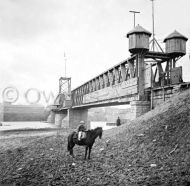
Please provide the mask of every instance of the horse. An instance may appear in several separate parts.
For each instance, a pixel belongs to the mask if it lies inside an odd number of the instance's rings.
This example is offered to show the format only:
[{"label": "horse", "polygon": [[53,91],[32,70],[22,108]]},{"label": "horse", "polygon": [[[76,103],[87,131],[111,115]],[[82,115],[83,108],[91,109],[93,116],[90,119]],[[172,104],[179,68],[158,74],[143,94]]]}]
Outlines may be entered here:
[{"label": "horse", "polygon": [[96,128],[91,130],[86,131],[86,138],[82,139],[79,142],[78,137],[78,133],[76,132],[72,132],[68,137],[68,144],[67,148],[70,153],[71,156],[74,157],[73,150],[73,148],[75,145],[76,144],[80,146],[84,146],[86,147],[85,150],[85,158],[83,159],[86,159],[87,155],[87,151],[88,153],[88,159],[90,159],[90,156],[91,150],[96,138],[99,136],[100,140],[102,136],[103,131],[101,126]]}]

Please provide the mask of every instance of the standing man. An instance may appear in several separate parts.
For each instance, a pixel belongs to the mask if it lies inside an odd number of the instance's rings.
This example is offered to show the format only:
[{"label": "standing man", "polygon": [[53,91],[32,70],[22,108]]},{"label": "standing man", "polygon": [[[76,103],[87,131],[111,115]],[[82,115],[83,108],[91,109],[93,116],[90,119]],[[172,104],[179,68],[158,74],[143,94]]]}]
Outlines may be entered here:
[{"label": "standing man", "polygon": [[117,126],[120,126],[121,124],[121,122],[119,116],[118,117],[116,123]]}]

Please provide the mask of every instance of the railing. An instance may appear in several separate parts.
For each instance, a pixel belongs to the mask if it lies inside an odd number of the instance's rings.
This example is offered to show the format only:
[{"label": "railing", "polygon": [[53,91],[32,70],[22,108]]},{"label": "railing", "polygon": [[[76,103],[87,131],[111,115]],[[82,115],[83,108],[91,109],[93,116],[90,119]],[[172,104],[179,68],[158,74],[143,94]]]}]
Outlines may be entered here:
[{"label": "railing", "polygon": [[71,94],[72,94],[72,101],[73,101],[72,105],[74,105],[74,106],[83,104],[83,99],[84,95],[89,94],[96,91],[107,88],[113,86],[117,85],[123,82],[133,78],[136,77],[136,68],[135,61],[133,60],[127,59],[129,60],[124,61],[117,65],[112,68],[111,68],[98,76],[85,83],[79,87],[73,90]]}]

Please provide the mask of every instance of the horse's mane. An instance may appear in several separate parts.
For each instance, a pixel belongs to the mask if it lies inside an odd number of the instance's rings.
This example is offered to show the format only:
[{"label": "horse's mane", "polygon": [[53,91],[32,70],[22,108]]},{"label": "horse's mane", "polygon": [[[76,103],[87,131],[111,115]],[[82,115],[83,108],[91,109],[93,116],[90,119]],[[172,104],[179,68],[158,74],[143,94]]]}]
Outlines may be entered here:
[{"label": "horse's mane", "polygon": [[87,130],[89,131],[93,131],[91,132],[98,130],[100,130],[101,129],[102,131],[102,127],[96,127],[95,129]]}]

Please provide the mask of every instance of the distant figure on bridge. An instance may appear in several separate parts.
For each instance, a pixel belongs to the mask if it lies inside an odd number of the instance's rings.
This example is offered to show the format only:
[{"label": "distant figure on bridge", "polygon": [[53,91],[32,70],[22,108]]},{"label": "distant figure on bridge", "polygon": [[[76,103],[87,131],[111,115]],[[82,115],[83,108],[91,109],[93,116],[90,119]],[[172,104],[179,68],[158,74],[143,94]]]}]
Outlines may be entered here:
[{"label": "distant figure on bridge", "polygon": [[121,122],[119,116],[118,117],[116,123],[117,126],[120,126],[121,124]]},{"label": "distant figure on bridge", "polygon": [[78,128],[78,141],[82,140],[82,139],[86,138],[86,131],[85,122],[84,121],[80,121],[80,124]]}]

